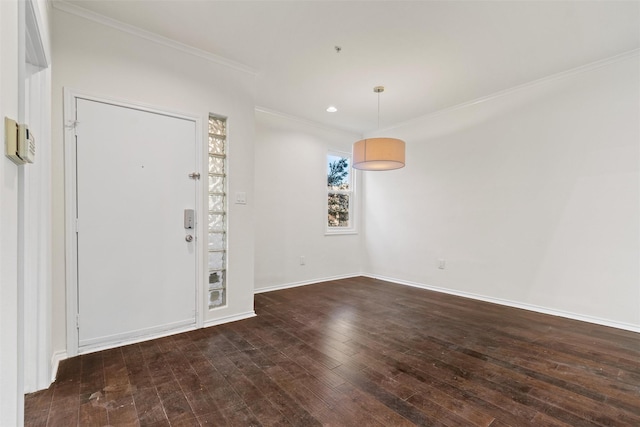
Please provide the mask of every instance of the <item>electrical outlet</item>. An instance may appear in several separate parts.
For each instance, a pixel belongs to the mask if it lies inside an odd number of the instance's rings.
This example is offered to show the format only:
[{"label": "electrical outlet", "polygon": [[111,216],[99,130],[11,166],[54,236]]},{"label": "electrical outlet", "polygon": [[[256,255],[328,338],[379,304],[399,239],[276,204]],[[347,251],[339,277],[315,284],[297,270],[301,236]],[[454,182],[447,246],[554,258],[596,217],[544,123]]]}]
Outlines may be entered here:
[{"label": "electrical outlet", "polygon": [[446,264],[446,260],[443,258],[438,258],[437,261],[437,265],[439,269],[445,269]]},{"label": "electrical outlet", "polygon": [[304,256],[300,256],[299,263],[302,266],[306,265],[305,257]]}]

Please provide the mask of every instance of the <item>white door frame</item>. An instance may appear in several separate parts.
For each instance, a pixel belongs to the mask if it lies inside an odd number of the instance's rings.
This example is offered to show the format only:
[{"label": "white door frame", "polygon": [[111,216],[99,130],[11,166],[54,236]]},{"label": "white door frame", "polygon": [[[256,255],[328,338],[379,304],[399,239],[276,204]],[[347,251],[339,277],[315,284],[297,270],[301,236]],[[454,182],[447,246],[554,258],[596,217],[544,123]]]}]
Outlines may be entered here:
[{"label": "white door frame", "polygon": [[37,156],[34,164],[18,167],[18,257],[19,303],[19,332],[22,336],[23,351],[24,392],[32,392],[47,388],[51,382],[51,285],[51,185],[50,91],[50,63],[49,38],[41,8],[36,0],[27,0],[18,4],[19,59],[18,112],[18,122],[29,124],[29,128],[37,137]]},{"label": "white door frame", "polygon": [[[193,121],[196,126],[196,163],[195,168],[200,169],[203,163],[202,156],[203,148],[202,127],[203,119],[199,116],[170,111],[152,106],[129,102],[90,94],[69,88],[64,88],[64,138],[65,202],[66,307],[67,358],[77,355],[79,351],[79,338],[77,326],[78,304],[78,255],[77,251],[78,245],[76,229],[77,198],[76,189],[76,170],[77,163],[75,146],[76,106],[76,99],[80,98],[143,111]],[[197,215],[196,275],[195,328],[202,328],[204,319],[204,314],[202,309],[204,298],[204,282],[203,255],[206,251],[206,241],[203,231],[206,227],[206,218],[203,213],[204,205],[201,195],[203,191],[203,179],[196,180],[196,199],[195,203]],[[142,340],[173,334],[175,330],[147,337],[143,337]],[[200,170],[194,170],[204,177],[209,176]],[[118,345],[141,341],[139,338]],[[102,348],[91,348],[91,352]]]}]

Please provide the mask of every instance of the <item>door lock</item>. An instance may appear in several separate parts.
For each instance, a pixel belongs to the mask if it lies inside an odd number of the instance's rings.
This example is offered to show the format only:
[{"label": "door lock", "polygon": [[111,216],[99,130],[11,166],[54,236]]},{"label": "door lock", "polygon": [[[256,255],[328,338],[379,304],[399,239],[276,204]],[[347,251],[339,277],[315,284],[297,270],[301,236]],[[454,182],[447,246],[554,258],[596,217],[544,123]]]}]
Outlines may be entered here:
[{"label": "door lock", "polygon": [[193,236],[191,235],[186,235],[185,240],[188,242],[192,242],[193,238]]},{"label": "door lock", "polygon": [[184,212],[184,228],[188,230],[190,229],[194,229],[195,223],[195,210],[193,209],[185,209]]}]

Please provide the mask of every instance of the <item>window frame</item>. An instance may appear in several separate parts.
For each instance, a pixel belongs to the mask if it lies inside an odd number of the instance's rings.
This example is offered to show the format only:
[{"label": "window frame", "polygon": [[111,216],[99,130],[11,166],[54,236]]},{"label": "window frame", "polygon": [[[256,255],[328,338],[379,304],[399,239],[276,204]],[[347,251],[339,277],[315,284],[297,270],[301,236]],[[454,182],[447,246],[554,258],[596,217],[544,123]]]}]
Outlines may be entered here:
[{"label": "window frame", "polygon": [[[352,153],[331,149],[326,152],[324,167],[325,173],[325,187],[326,191],[324,204],[325,208],[324,218],[325,224],[325,235],[339,235],[358,234],[356,217],[357,203],[357,176],[356,171],[352,166]],[[349,190],[331,190],[326,183],[329,160],[329,156],[343,158],[347,158],[349,163],[349,179],[350,181]],[[349,224],[347,227],[335,226],[329,226],[328,222],[329,194],[344,194],[349,196]]]}]

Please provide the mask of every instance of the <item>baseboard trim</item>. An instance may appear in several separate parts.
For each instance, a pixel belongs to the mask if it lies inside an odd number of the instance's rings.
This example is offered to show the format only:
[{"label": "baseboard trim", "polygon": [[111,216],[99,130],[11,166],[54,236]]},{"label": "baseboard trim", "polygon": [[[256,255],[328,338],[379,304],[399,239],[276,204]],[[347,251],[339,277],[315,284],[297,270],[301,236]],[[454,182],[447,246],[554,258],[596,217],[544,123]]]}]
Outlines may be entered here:
[{"label": "baseboard trim", "polygon": [[92,345],[86,345],[79,348],[78,355],[88,354],[101,351],[143,342],[191,331],[197,329],[194,323],[170,329],[161,329],[145,335],[140,335],[124,336],[116,340],[103,343],[99,343]]},{"label": "baseboard trim", "polygon": [[61,361],[67,359],[67,351],[61,350],[53,353],[51,357],[50,365],[50,369],[51,375],[50,384],[56,380],[58,368]]},{"label": "baseboard trim", "polygon": [[[177,334],[196,329],[192,326],[186,328],[182,328],[155,334],[152,336],[135,339],[125,340],[115,346],[116,347],[135,343]],[[253,310],[252,311],[235,315],[229,316],[204,322],[204,327],[219,325],[225,323],[232,322],[257,316]],[[60,362],[68,358],[67,352],[63,350],[57,351],[52,354],[50,363],[51,375],[50,384],[55,382]],[[98,347],[87,349],[82,349],[86,351],[78,354],[89,353],[115,347],[112,345],[108,345],[106,346]]]},{"label": "baseboard trim", "polygon": [[79,344],[79,353],[92,352],[99,350],[117,347],[129,344],[183,332],[187,330],[191,330],[195,329],[195,318],[194,318],[157,326],[149,327],[122,333],[84,340],[81,340]]},{"label": "baseboard trim", "polygon": [[363,274],[364,277],[380,280],[407,286],[419,288],[452,295],[501,305],[565,318],[619,329],[633,332],[640,333],[640,325],[637,325],[621,322],[585,315],[524,303],[498,298],[490,297],[482,295],[433,286],[420,283],[403,280],[377,275]]},{"label": "baseboard trim", "polygon": [[260,288],[254,290],[254,294],[256,294],[274,291],[297,287],[315,284],[331,281],[351,278],[363,276],[363,274],[361,273],[354,274],[340,275],[297,282],[293,282],[285,284],[271,286]]},{"label": "baseboard trim", "polygon": [[255,311],[251,309],[251,311],[234,315],[227,316],[220,318],[208,320],[204,322],[204,328],[208,327],[233,322],[250,318],[256,317]]}]

